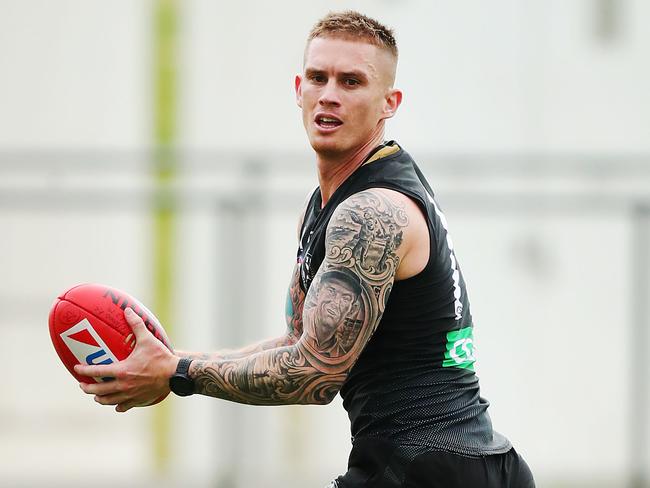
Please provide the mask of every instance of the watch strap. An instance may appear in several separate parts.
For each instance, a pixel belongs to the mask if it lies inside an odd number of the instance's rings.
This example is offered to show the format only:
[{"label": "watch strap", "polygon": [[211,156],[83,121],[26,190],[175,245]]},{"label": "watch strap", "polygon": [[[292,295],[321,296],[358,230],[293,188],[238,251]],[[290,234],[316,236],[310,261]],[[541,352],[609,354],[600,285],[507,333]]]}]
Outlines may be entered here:
[{"label": "watch strap", "polygon": [[183,397],[191,395],[195,392],[195,384],[193,380],[189,375],[189,369],[192,359],[188,358],[181,358],[177,365],[176,371],[169,379],[169,386],[171,391],[177,395]]},{"label": "watch strap", "polygon": [[188,377],[189,369],[190,365],[193,360],[190,358],[184,357],[179,360],[176,370],[175,375],[185,376]]}]

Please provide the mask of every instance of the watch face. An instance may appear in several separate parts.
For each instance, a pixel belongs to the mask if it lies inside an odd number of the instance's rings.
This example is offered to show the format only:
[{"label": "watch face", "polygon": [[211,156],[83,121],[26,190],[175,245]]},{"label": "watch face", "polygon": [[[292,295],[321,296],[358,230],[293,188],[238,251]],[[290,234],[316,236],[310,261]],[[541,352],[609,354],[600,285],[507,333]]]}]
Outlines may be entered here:
[{"label": "watch face", "polygon": [[194,382],[189,378],[184,376],[176,375],[170,378],[169,383],[170,389],[176,394],[180,396],[186,396],[190,395],[194,393]]}]

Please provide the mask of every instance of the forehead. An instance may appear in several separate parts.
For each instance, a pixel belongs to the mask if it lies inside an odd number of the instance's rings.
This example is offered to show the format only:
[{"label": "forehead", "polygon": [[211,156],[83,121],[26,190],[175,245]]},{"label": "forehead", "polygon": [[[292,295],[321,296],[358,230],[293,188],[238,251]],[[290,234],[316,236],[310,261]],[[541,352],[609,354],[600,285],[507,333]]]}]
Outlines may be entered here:
[{"label": "forehead", "polygon": [[361,70],[372,76],[378,76],[380,71],[386,68],[387,57],[381,48],[366,41],[339,37],[316,37],[309,42],[305,49],[304,64],[304,70],[311,69],[327,71],[338,71],[345,72]]},{"label": "forehead", "polygon": [[357,292],[351,284],[336,277],[334,277],[329,279],[327,285],[331,286],[338,289],[343,289],[351,294],[357,294]]}]

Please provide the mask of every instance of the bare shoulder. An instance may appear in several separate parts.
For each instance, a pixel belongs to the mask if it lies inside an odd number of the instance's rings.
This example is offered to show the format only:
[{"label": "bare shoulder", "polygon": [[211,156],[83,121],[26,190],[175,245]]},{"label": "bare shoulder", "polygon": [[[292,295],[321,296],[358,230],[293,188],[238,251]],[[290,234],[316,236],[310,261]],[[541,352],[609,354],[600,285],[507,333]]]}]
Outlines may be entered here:
[{"label": "bare shoulder", "polygon": [[356,246],[357,259],[365,261],[367,269],[374,261],[375,266],[380,267],[384,265],[382,258],[393,253],[398,258],[394,276],[398,281],[415,275],[424,269],[429,257],[429,232],[423,211],[413,199],[397,191],[381,188],[372,188],[352,195],[338,206],[330,223],[331,231],[336,232],[337,222],[347,222],[352,225],[357,224],[359,241]]}]

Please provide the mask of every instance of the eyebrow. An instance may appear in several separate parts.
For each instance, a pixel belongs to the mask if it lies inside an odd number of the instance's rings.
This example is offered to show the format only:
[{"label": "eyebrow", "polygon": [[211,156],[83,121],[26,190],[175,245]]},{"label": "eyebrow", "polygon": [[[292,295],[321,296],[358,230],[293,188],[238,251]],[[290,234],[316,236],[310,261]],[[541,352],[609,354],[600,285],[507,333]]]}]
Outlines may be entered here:
[{"label": "eyebrow", "polygon": [[351,71],[349,72],[345,72],[341,75],[345,78],[351,77],[353,78],[357,78],[365,82],[368,78],[366,74],[360,71]]},{"label": "eyebrow", "polygon": [[323,74],[324,72],[325,71],[313,68],[309,68],[305,69],[305,75],[308,76],[312,75]]},{"label": "eyebrow", "polygon": [[[368,76],[361,71],[356,71],[352,70],[354,71],[349,71],[341,73],[339,77],[346,78],[350,78],[348,77],[357,78],[362,81],[368,81]],[[308,68],[304,70],[307,77],[322,74],[326,74],[325,70],[314,68]]]}]

